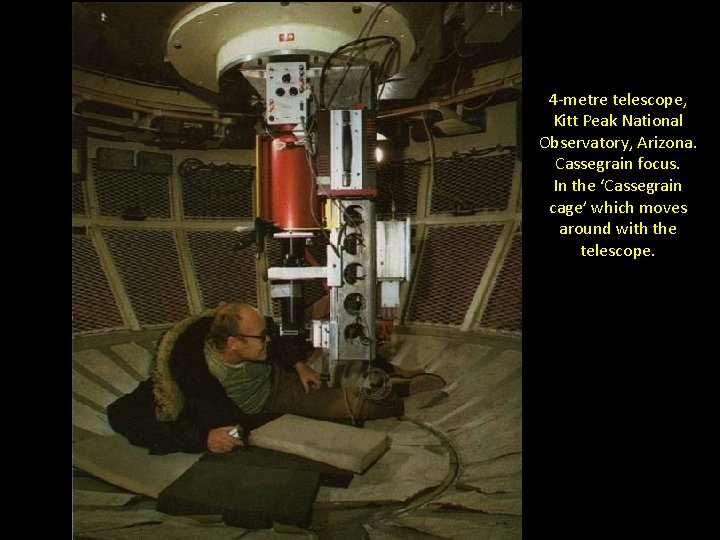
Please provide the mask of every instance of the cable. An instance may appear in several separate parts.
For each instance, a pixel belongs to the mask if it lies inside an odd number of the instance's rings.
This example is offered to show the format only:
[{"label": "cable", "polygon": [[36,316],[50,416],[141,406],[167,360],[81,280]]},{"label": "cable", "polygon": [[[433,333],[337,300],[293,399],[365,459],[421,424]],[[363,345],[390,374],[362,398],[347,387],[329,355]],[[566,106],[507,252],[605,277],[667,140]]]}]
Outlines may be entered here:
[{"label": "cable", "polygon": [[[359,338],[362,345],[366,346],[370,346],[371,345],[373,340],[367,336],[363,333]],[[356,324],[357,324],[364,328],[368,328],[360,316],[358,316],[356,320]]]},{"label": "cable", "polygon": [[[427,192],[432,193],[435,171],[435,150],[434,139],[431,132],[428,127],[425,110],[422,114],[422,120],[428,139],[429,148],[430,166],[428,184]],[[429,199],[427,197],[425,212],[428,213]]]},{"label": "cable", "polygon": [[[383,10],[391,4],[388,2],[382,2],[375,7],[375,8],[368,19],[363,26],[358,37],[359,38],[363,37],[363,32],[364,34],[367,27],[367,36],[370,36],[370,33],[377,23]],[[362,103],[362,92],[364,83],[368,73],[372,68],[372,61],[377,53],[375,53],[368,63],[368,67],[366,67],[360,80],[360,86],[358,94],[358,102]],[[370,108],[375,108],[375,104],[372,101],[372,95],[371,97]],[[373,79],[371,81],[370,88],[374,87]],[[365,49],[363,46],[363,53]]]},{"label": "cable", "polygon": [[361,229],[358,223],[356,222],[352,216],[348,214],[347,210],[338,199],[332,199],[332,200],[338,207],[341,212],[345,217],[348,220],[352,222],[352,226],[357,229]]},{"label": "cable", "polygon": [[[381,369],[368,366],[365,374],[365,378],[368,382],[369,386],[360,386],[360,395],[366,399],[379,400],[383,399],[390,394],[392,387],[392,382],[389,375]],[[373,374],[380,379],[379,383],[373,384],[370,379]]]},{"label": "cable", "polygon": [[[398,175],[392,173],[387,175],[388,177],[384,179],[382,186],[386,186],[390,192],[391,206],[391,218],[393,221],[396,219],[397,203],[393,187],[393,183],[395,182]],[[404,160],[398,159],[388,161],[384,161],[382,165],[379,165],[378,169],[386,167],[403,167],[403,172],[405,168],[417,163],[421,166],[424,160],[418,161],[412,158]],[[405,171],[401,176],[402,180],[406,180]]]},{"label": "cable", "polygon": [[477,105],[471,107],[465,106],[463,104],[463,110],[472,111],[474,111],[480,109],[484,107],[495,97],[496,93],[493,93],[485,100],[481,103]]},{"label": "cable", "polygon": [[458,48],[460,41],[466,37],[483,18],[483,14],[480,14],[475,20],[461,35],[459,31],[453,35],[453,49],[448,55],[441,59],[433,61],[437,63],[443,62],[451,58],[455,54],[457,54],[459,58],[468,58],[477,55],[480,50],[480,48],[471,54],[463,55]]},{"label": "cable", "polygon": [[[372,75],[370,79],[370,87],[371,89],[375,86],[374,83],[376,79],[375,74],[375,64],[371,61],[364,70],[359,83],[358,90],[358,98],[357,100],[359,103],[363,103],[363,91],[365,79],[367,78],[368,74]],[[374,109],[376,108],[375,103],[377,96],[376,95],[374,100],[371,92],[370,99],[368,104],[369,108]],[[373,55],[373,60],[376,55]]]},{"label": "cable", "polygon": [[[358,91],[358,97],[357,101],[362,103],[362,97],[364,82],[368,75],[373,69],[374,64],[373,60],[377,55],[380,49],[378,48],[371,58],[367,59],[367,64],[361,76]],[[371,86],[372,89],[372,83]]]},{"label": "cable", "polygon": [[391,200],[391,220],[394,221],[395,219],[396,207],[396,203],[394,194],[394,190],[392,188],[392,180],[391,180],[386,183],[386,184],[390,192]]},{"label": "cable", "polygon": [[[352,66],[353,61],[357,55],[361,54],[370,66],[373,59],[380,50],[376,51],[372,58],[368,59],[365,53],[366,47],[365,42],[378,38],[384,38],[391,43],[390,51],[396,50],[399,46],[398,40],[389,36],[374,36],[369,38],[362,38],[365,40],[359,50],[351,54],[345,64],[342,76],[324,108],[329,108],[334,98],[344,81]],[[324,84],[323,80],[321,75],[321,84]],[[359,88],[362,89],[362,80]],[[374,47],[380,47],[383,45],[372,46]],[[385,59],[387,59],[388,53],[386,53]],[[362,79],[364,81],[364,75]]]},{"label": "cable", "polygon": [[[383,2],[383,3],[378,4],[373,12],[366,22],[357,38],[362,38],[366,28],[367,28],[367,36],[369,36],[383,10],[391,4]],[[362,88],[362,84],[367,74],[364,74],[361,81],[361,90]],[[368,66],[372,65],[369,62]],[[363,51],[365,48],[363,46]],[[368,27],[369,22],[370,26]]]},{"label": "cable", "polygon": [[178,166],[178,175],[182,178],[187,178],[191,176],[195,173],[200,169],[205,166],[205,163],[200,160],[196,158],[187,158],[181,162]]},{"label": "cable", "polygon": [[347,227],[347,223],[345,223],[341,228],[338,235],[337,244],[338,249],[340,249],[342,244],[342,237],[343,235],[346,231]]},{"label": "cable", "polygon": [[361,49],[356,52],[353,52],[348,58],[343,68],[343,72],[341,77],[327,103],[327,108],[329,108],[333,100],[346,78],[349,72],[355,57],[357,55],[362,53],[364,56],[364,49]]},{"label": "cable", "polygon": [[265,134],[271,138],[273,140],[275,140],[277,138],[270,130],[268,126],[266,120],[265,122],[264,120],[262,124],[265,131]]},{"label": "cable", "polygon": [[[335,247],[335,250],[338,255],[339,258],[340,256],[338,251],[342,249],[341,244],[341,239],[346,229],[347,225],[345,222],[338,233],[337,243]],[[341,213],[343,212],[342,205],[335,199],[331,199],[332,202],[337,204],[340,208]]]},{"label": "cable", "polygon": [[182,178],[191,180],[199,172],[204,172],[208,173],[213,172],[226,172],[243,171],[247,169],[248,165],[236,165],[228,163],[217,165],[212,162],[206,163],[196,158],[187,158],[178,165],[178,175]]},{"label": "cable", "polygon": [[383,35],[367,37],[357,39],[340,46],[329,55],[323,64],[320,76],[320,96],[319,100],[321,108],[326,108],[325,103],[325,74],[330,64],[332,59],[344,50],[358,45],[364,43],[375,40],[391,40],[396,39],[391,36]]},{"label": "cable", "polygon": [[380,90],[377,95],[381,96],[384,90],[386,84],[389,78],[387,74],[389,60],[394,56],[396,62],[394,71],[397,71],[399,68],[400,56],[400,44],[396,39],[393,43],[393,46],[384,59],[380,69],[379,75],[383,78],[383,82]]},{"label": "cable", "polygon": [[[311,217],[325,239],[328,245],[330,245],[337,257],[340,258],[340,240],[343,230],[348,226],[345,223],[339,235],[337,246],[332,243],[326,232],[323,228],[316,214],[312,196],[313,190],[309,189],[309,202]],[[313,183],[317,186],[316,176],[309,149],[307,143],[304,146],[306,161],[307,161]],[[358,225],[352,217],[348,213],[339,200],[332,198],[330,200],[337,205],[340,211],[346,218],[346,220],[351,221],[354,228],[359,229]],[[303,123],[306,133],[306,140],[309,140],[310,134]]]},{"label": "cable", "polygon": [[[313,190],[309,189],[309,202],[311,217],[318,228],[320,233],[331,247],[339,260],[340,256],[339,249],[332,244],[328,235],[319,220],[315,212],[313,196]],[[313,184],[317,186],[315,171],[312,163],[312,159],[309,152],[307,144],[304,147],[304,152],[308,166],[310,171]],[[306,130],[306,140],[309,136]]]},{"label": "cable", "polygon": [[[350,405],[347,395],[347,387],[342,386],[344,400],[352,425],[355,426],[355,415]],[[346,375],[347,363],[343,361],[343,371],[340,378],[340,384],[343,384],[343,381]],[[356,397],[356,403],[359,398],[360,397]]]},{"label": "cable", "polygon": [[[364,238],[361,232],[360,226],[354,219],[347,211],[347,210],[338,199],[331,199],[331,201],[337,205],[342,215],[345,216],[346,222],[341,230],[338,236],[336,254],[338,253],[337,250],[342,249],[340,240],[342,237],[344,231],[346,231],[347,225],[347,221],[351,222],[352,227],[358,230],[358,234],[360,237],[361,243]],[[363,243],[360,244],[364,247]]]},{"label": "cable", "polygon": [[462,57],[458,62],[458,64],[456,72],[454,77],[453,78],[451,86],[451,92],[450,96],[455,98],[455,87],[460,73],[462,62]]},{"label": "cable", "polygon": [[[491,93],[486,100],[479,104],[471,107],[463,106],[463,110],[474,111],[480,109],[486,106],[491,100],[496,94],[497,96],[498,91],[494,91],[496,92]],[[506,63],[506,66],[504,72],[499,79],[504,81],[508,73],[511,63],[509,58]]]},{"label": "cable", "polygon": [[[383,60],[378,73],[379,77],[383,79],[383,83],[381,88],[377,95],[377,96],[381,96],[388,78],[387,71],[388,73],[388,63],[390,58],[395,57],[396,63],[396,72],[399,67],[400,53],[399,55],[400,45],[398,40],[394,39]],[[360,88],[360,92],[362,92],[364,82],[367,72],[366,72],[361,79]]]},{"label": "cable", "polygon": [[[375,8],[368,19],[363,26],[357,38],[362,38],[367,28],[367,36],[369,36],[379,17],[383,10],[390,5],[390,3],[380,2]],[[368,28],[368,24],[370,25]]]},{"label": "cable", "polygon": [[313,136],[312,138],[313,133],[311,130],[314,125],[314,116],[312,120],[312,125],[309,127],[306,125],[304,117],[301,117],[301,123],[303,130],[305,134],[305,144],[306,156],[309,151],[310,156],[313,157],[316,155],[316,148],[314,147]]}]

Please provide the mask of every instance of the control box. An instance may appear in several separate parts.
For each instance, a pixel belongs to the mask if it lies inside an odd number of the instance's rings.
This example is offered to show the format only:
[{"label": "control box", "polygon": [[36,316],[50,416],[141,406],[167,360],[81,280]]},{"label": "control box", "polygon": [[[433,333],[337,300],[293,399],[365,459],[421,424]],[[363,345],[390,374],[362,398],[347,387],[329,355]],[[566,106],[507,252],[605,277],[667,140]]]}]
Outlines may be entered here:
[{"label": "control box", "polygon": [[267,64],[266,75],[266,103],[265,118],[268,125],[295,124],[304,126],[308,116],[307,107],[310,90],[307,84],[307,67],[305,62],[275,62]]}]

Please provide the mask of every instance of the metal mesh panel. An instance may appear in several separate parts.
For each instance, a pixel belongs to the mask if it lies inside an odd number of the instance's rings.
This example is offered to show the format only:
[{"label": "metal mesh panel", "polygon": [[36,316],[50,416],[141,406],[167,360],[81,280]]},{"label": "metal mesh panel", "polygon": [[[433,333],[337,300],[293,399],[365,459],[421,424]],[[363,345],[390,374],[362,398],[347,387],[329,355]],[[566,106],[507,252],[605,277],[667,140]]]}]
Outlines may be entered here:
[{"label": "metal mesh panel", "polygon": [[432,188],[431,213],[463,212],[474,211],[501,211],[507,208],[512,181],[514,165],[514,152],[486,157],[469,156],[438,159],[435,165],[435,180]]},{"label": "metal mesh panel", "polygon": [[104,229],[103,235],[114,260],[138,320],[143,325],[176,322],[188,314],[189,310],[175,242],[171,231],[146,230]]},{"label": "metal mesh panel", "polygon": [[519,232],[514,238],[502,266],[484,312],[479,326],[482,327],[513,332],[522,332],[522,236]]},{"label": "metal mesh panel", "polygon": [[97,160],[93,158],[91,162],[94,173],[94,180],[100,212],[102,216],[131,216],[137,219],[142,217],[159,218],[170,218],[169,177],[164,175],[142,174],[135,171],[124,171],[102,169],[97,166]]},{"label": "metal mesh panel", "polygon": [[73,333],[105,329],[116,329],[124,327],[124,324],[97,254],[95,250],[90,237],[72,235],[72,301]]},{"label": "metal mesh panel", "polygon": [[239,238],[239,233],[231,231],[187,231],[187,238],[204,307],[209,308],[216,307],[220,301],[242,301],[255,305],[257,301],[256,283],[255,252],[254,246],[250,246],[238,251],[234,250]]},{"label": "metal mesh panel", "polygon": [[84,189],[85,183],[81,181],[73,180],[72,183],[72,214],[85,214],[86,211],[85,208]]},{"label": "metal mesh panel", "polygon": [[251,166],[239,166],[231,170],[197,170],[189,178],[181,178],[183,201],[183,215],[187,218],[217,218],[250,219],[254,218],[252,189],[255,168]]},{"label": "metal mesh panel", "polygon": [[396,216],[416,215],[418,186],[422,164],[414,160],[406,160],[401,162],[390,162],[379,167],[377,180],[378,194],[376,201],[376,215],[381,219],[392,215],[392,204],[394,199]]},{"label": "metal mesh panel", "polygon": [[476,226],[431,227],[427,232],[424,249],[421,256],[409,306],[408,317],[409,321],[457,325],[461,325],[503,227],[502,223]]}]

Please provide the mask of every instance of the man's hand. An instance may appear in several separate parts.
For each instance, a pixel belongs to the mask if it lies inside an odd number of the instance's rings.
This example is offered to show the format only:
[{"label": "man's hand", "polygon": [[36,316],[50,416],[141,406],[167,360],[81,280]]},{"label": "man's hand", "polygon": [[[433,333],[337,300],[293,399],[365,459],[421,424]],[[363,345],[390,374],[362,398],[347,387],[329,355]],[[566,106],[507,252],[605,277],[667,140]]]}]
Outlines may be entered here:
[{"label": "man's hand", "polygon": [[227,426],[213,429],[208,432],[207,441],[207,446],[208,450],[214,453],[228,453],[238,446],[244,446],[241,440],[230,435],[229,432],[233,430],[235,426]]},{"label": "man's hand", "polygon": [[319,374],[312,369],[312,368],[303,361],[293,364],[305,389],[306,394],[310,392],[311,389],[319,389],[322,385],[322,383]]}]

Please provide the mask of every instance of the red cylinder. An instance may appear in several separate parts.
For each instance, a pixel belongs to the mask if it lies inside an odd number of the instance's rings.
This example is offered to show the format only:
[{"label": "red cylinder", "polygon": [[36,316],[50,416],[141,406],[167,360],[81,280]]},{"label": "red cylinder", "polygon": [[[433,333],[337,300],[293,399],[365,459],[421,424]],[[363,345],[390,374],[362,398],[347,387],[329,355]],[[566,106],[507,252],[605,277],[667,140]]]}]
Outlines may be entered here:
[{"label": "red cylinder", "polygon": [[275,223],[280,228],[286,230],[296,230],[319,229],[321,216],[319,199],[305,152],[304,146],[297,144],[297,138],[290,131],[279,135],[275,138],[263,137],[260,142],[261,219]]}]

